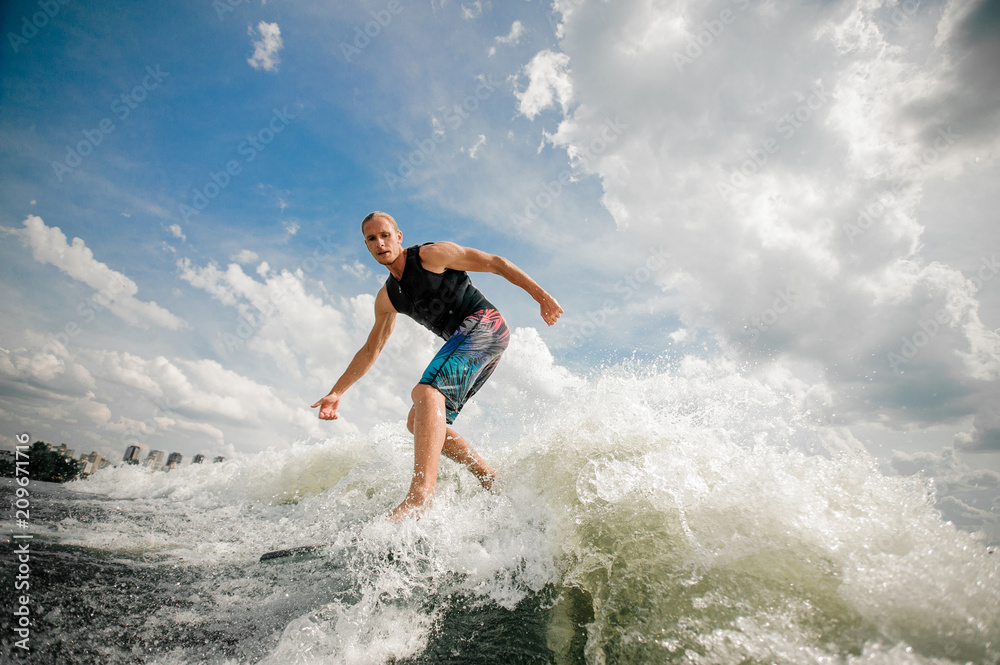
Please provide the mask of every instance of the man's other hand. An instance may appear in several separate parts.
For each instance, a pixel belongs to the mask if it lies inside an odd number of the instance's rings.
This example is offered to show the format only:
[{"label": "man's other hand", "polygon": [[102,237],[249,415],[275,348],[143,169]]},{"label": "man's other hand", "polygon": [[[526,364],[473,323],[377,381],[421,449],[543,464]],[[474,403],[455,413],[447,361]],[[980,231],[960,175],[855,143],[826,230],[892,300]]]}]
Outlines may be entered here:
[{"label": "man's other hand", "polygon": [[311,408],[320,407],[318,414],[320,419],[329,420],[334,420],[338,418],[337,410],[339,406],[340,398],[339,394],[331,392],[320,400],[313,404]]}]

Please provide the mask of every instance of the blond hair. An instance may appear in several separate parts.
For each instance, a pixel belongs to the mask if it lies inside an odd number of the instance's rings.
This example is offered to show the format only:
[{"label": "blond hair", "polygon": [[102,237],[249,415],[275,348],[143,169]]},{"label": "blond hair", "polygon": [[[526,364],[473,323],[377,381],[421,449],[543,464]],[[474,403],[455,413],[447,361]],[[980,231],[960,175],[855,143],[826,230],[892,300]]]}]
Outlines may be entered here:
[{"label": "blond hair", "polygon": [[361,230],[364,235],[364,226],[367,222],[377,218],[382,218],[388,220],[391,224],[395,232],[399,231],[398,225],[393,217],[387,213],[380,211],[374,211],[366,215],[361,224]]}]

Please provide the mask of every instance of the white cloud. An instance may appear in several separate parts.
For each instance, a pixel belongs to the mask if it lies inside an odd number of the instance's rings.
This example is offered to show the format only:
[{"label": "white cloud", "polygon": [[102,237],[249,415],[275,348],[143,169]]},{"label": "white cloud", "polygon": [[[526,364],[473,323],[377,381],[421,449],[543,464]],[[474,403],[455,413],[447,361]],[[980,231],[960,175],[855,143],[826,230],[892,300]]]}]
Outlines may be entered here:
[{"label": "white cloud", "polygon": [[[182,278],[239,313],[246,326],[226,334],[240,352],[246,351],[267,360],[291,390],[303,391],[302,386],[311,386],[309,397],[313,401],[329,390],[364,343],[374,322],[374,295],[366,294],[351,298],[325,299],[308,293],[309,282],[302,272],[270,273],[258,281],[234,264],[223,271],[212,263],[200,268],[186,261],[179,263]],[[341,417],[335,429],[324,423],[322,431],[343,431],[344,426],[366,428],[386,420],[403,421],[410,407],[409,395],[426,366],[443,342],[407,317],[398,317],[392,337],[371,370],[345,395]],[[553,358],[535,329],[516,329],[501,368],[481,395],[478,403],[503,403],[550,397],[578,381],[568,371],[554,364]],[[476,406],[462,416],[468,424],[478,411]],[[265,363],[253,360],[260,373]]]},{"label": "white cloud", "polygon": [[248,28],[248,34],[253,36],[259,33],[261,38],[253,41],[254,53],[247,61],[253,68],[271,72],[277,72],[277,66],[280,62],[279,54],[283,47],[283,43],[278,24],[259,21],[256,31],[252,28]]},{"label": "white cloud", "polygon": [[[107,456],[119,455],[126,444],[141,443],[155,447],[176,446],[177,433],[182,431],[186,442],[194,432],[217,453],[231,452],[235,436],[243,451],[258,449],[272,442],[323,434],[314,415],[309,412],[308,405],[290,401],[275,386],[264,384],[207,359],[195,360],[173,359],[112,350],[94,350],[78,347],[72,351],[55,339],[28,331],[26,345],[15,350],[0,349],[0,387],[7,393],[17,394],[21,398],[11,405],[12,417],[22,421],[30,417],[44,419],[49,430],[72,430],[66,437],[79,447],[88,439]],[[256,431],[263,435],[261,439],[243,438]]]},{"label": "white cloud", "polygon": [[244,265],[256,262],[259,258],[258,254],[248,249],[244,249],[231,257],[231,260],[237,263]]},{"label": "white cloud", "polygon": [[519,112],[531,120],[544,110],[558,103],[565,113],[573,94],[573,87],[569,70],[569,55],[547,49],[540,52],[523,68],[521,75],[528,78],[528,86],[522,91],[515,91]]},{"label": "white cloud", "polygon": [[[495,44],[504,45],[517,45],[524,34],[525,30],[523,23],[516,19],[512,24],[511,28],[508,34],[503,36],[497,36],[494,41]],[[496,46],[491,46],[489,53],[490,57],[496,54]]]},{"label": "white cloud", "polygon": [[[486,144],[486,139],[485,135],[481,134],[477,137],[476,142],[469,148],[467,150],[467,153],[471,159],[477,159],[478,152],[481,147]],[[466,151],[464,148],[463,151]]]},{"label": "white cloud", "polygon": [[[268,272],[260,281],[245,273],[239,265],[231,264],[223,271],[215,263],[198,268],[186,260],[178,263],[181,278],[238,312],[235,325],[218,342],[221,349],[246,349],[271,359],[286,376],[297,381],[308,380],[315,385],[332,384],[336,379],[330,365],[345,365],[364,341],[374,320],[374,297],[366,295],[331,303],[307,291],[304,273],[300,271]],[[418,354],[426,355],[430,348],[426,339],[419,343],[412,326],[402,325],[390,343],[395,349],[397,338],[403,340],[402,346]]]},{"label": "white cloud", "polygon": [[[78,447],[90,443],[105,456],[118,457],[126,445],[137,443],[150,448],[228,455],[251,452],[305,438],[352,434],[388,420],[401,428],[410,407],[409,393],[442,341],[406,317],[398,318],[393,336],[373,368],[346,394],[337,423],[320,422],[310,405],[331,387],[366,339],[374,319],[374,296],[367,294],[351,298],[322,297],[330,289],[299,271],[246,271],[239,264],[196,266],[186,258],[177,263],[180,278],[222,304],[223,309],[198,321],[231,322],[214,341],[217,359],[174,357],[155,352],[95,349],[77,343],[70,348],[51,337],[31,333],[22,348],[0,350],[0,389],[21,397],[4,415],[16,421],[43,417],[47,425],[43,437],[64,438]],[[464,413],[464,427],[470,427],[485,413],[483,405],[523,405],[526,399],[553,399],[562,389],[578,381],[556,364],[535,330],[516,329],[503,368]]]},{"label": "white cloud", "polygon": [[515,20],[512,24],[510,31],[506,36],[499,36],[495,39],[495,43],[507,45],[514,45],[518,44],[525,31],[524,26],[520,20]]},{"label": "white cloud", "polygon": [[995,407],[1000,403],[1000,390],[994,381],[987,389],[983,389],[977,397],[977,408],[972,430],[968,432],[962,432],[956,435],[954,442],[955,449],[976,452],[1000,452],[1000,415]]},{"label": "white cloud", "polygon": [[478,18],[482,15],[483,9],[481,0],[475,0],[474,2],[468,3],[462,3],[461,8],[462,18],[468,20]]},{"label": "white cloud", "polygon": [[346,272],[358,279],[363,279],[371,274],[367,266],[358,261],[355,261],[349,264],[344,264],[340,267]]},{"label": "white cloud", "polygon": [[[622,233],[639,247],[670,246],[671,269],[656,276],[658,287],[678,291],[682,326],[692,335],[708,330],[735,353],[762,363],[784,358],[816,368],[832,401],[826,411],[840,419],[908,424],[976,415],[976,430],[959,443],[966,448],[992,449],[999,427],[988,414],[1000,374],[1000,336],[983,323],[974,275],[934,259],[924,231],[933,224],[954,227],[951,238],[965,247],[983,247],[982,261],[990,263],[994,248],[947,216],[926,213],[927,186],[947,183],[946,196],[959,205],[982,176],[970,179],[973,157],[981,158],[977,173],[996,171],[1000,123],[996,114],[996,70],[983,64],[996,47],[969,23],[987,2],[959,17],[953,2],[944,11],[907,13],[903,26],[885,25],[889,10],[870,2],[770,11],[765,4],[733,3],[724,22],[702,3],[677,3],[666,9],[652,0],[619,4],[567,2],[555,3],[563,15],[561,51],[543,50],[522,70],[530,84],[517,95],[520,112],[530,119],[558,104],[564,117],[549,142],[566,150],[579,170],[601,178],[604,203]],[[641,27],[663,25],[654,37]],[[955,76],[963,77],[961,96],[955,91]],[[935,44],[917,37],[938,34]]]},{"label": "white cloud", "polygon": [[186,236],[183,232],[179,224],[174,224],[169,227],[169,230],[174,237],[182,240],[186,242]]},{"label": "white cloud", "polygon": [[891,466],[894,471],[905,476],[920,474],[934,479],[935,501],[945,519],[968,528],[983,531],[990,541],[996,541],[1000,536],[1000,516],[994,511],[1000,501],[1000,473],[986,469],[974,469],[959,460],[953,449],[947,448],[941,454],[893,452]]},{"label": "white cloud", "polygon": [[[203,432],[220,445],[224,442],[224,430],[233,431],[233,427],[252,429],[266,425],[278,429],[289,428],[300,436],[319,433],[305,405],[290,405],[277,395],[274,388],[241,375],[212,360],[170,360],[163,357],[145,358],[132,354],[112,351],[94,353],[98,372],[103,379],[117,382],[132,389],[135,395],[147,399],[148,416],[141,421],[148,423],[149,417],[169,414],[167,420],[158,421],[153,429],[162,437],[175,429]],[[141,430],[126,427],[126,434],[134,434]]]},{"label": "white cloud", "polygon": [[94,378],[88,369],[75,361],[66,346],[57,339],[27,331],[27,345],[13,350],[0,349],[0,379],[9,385],[22,384],[29,393],[33,390],[55,391],[63,395],[79,397],[91,395],[97,386]]},{"label": "white cloud", "polygon": [[80,238],[74,238],[71,243],[58,227],[48,227],[40,217],[32,215],[23,220],[24,228],[14,232],[26,247],[31,247],[35,261],[55,266],[71,277],[93,288],[96,292],[92,299],[94,308],[106,308],[129,324],[145,328],[149,323],[174,330],[187,327],[186,322],[153,302],[140,301],[134,297],[138,290],[137,285],[125,275],[112,269],[95,259],[92,252]]},{"label": "white cloud", "polygon": [[305,409],[289,407],[275,394],[274,389],[225,368],[218,361],[208,360],[186,361],[182,360],[172,361],[161,356],[150,359],[142,358],[133,354],[104,350],[96,355],[103,378],[121,383],[148,397],[166,412],[177,412],[196,422],[210,422],[258,426],[266,422],[296,425],[305,428],[312,424]]}]

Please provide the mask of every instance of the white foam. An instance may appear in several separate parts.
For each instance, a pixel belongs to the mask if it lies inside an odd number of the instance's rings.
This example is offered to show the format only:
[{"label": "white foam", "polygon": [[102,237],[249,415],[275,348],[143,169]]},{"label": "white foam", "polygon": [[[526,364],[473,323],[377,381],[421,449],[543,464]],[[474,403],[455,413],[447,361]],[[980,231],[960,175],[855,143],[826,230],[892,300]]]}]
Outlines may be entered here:
[{"label": "white foam", "polygon": [[593,600],[594,620],[589,627],[588,659],[611,662],[654,662],[685,655],[692,662],[927,663],[995,658],[998,652],[1000,567],[983,542],[941,520],[926,481],[884,476],[871,456],[851,449],[824,452],[825,432],[797,410],[795,400],[738,373],[726,363],[691,359],[665,371],[612,370],[585,381],[567,381],[547,399],[548,409],[529,420],[532,404],[511,415],[521,423],[513,440],[497,428],[486,433],[483,452],[506,480],[502,496],[484,493],[468,472],[444,461],[433,507],[423,519],[392,526],[383,517],[405,494],[412,462],[412,444],[401,422],[374,429],[367,437],[294,445],[223,463],[152,474],[134,466],[102,471],[75,488],[107,495],[121,508],[120,517],[85,526],[67,524],[64,536],[83,544],[111,549],[152,549],[192,565],[242,565],[251,579],[243,586],[203,589],[237,603],[259,603],[269,592],[263,581],[254,582],[254,562],[262,551],[306,543],[332,543],[325,556],[340,560],[353,589],[290,621],[266,662],[380,663],[421,653],[440,618],[429,599],[460,595],[509,609],[550,585],[579,587]]}]

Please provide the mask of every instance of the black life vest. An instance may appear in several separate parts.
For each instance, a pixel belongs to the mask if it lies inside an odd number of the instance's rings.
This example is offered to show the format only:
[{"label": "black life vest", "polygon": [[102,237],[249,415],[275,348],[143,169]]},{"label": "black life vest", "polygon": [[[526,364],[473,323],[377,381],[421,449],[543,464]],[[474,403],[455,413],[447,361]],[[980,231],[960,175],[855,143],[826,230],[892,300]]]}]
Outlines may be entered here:
[{"label": "black life vest", "polygon": [[430,243],[407,248],[406,264],[400,281],[390,274],[385,283],[387,293],[394,308],[401,314],[405,314],[446,340],[454,333],[466,317],[480,310],[494,307],[473,284],[466,271],[447,269],[442,273],[434,273],[423,268],[419,256],[420,247]]}]

